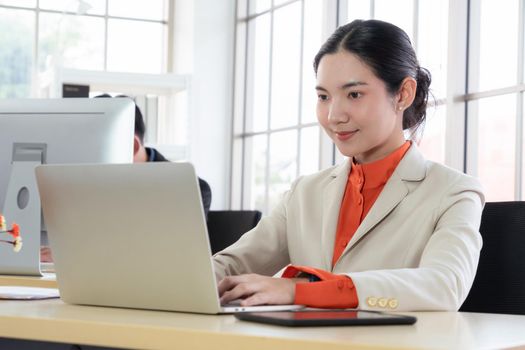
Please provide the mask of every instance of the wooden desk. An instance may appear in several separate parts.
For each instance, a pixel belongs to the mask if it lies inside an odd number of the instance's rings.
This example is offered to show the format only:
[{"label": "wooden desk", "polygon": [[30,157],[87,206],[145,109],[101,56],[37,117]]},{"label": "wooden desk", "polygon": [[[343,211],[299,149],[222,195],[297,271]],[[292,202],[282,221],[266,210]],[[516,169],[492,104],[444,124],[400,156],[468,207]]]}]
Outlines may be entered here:
[{"label": "wooden desk", "polygon": [[[238,321],[232,316],[219,316],[84,306],[68,305],[57,299],[36,301],[22,301],[0,300],[0,337],[112,347],[160,349],[172,349],[176,347],[182,349],[302,349],[393,349],[398,348],[487,349],[525,346],[525,316],[446,312],[430,312],[408,313],[418,317],[417,324],[408,326],[335,327],[289,328]],[[52,274],[41,278],[14,276],[0,276],[0,285],[11,285],[43,287],[56,287],[56,282]]]},{"label": "wooden desk", "polygon": [[464,349],[503,348],[525,345],[525,316],[477,314],[471,313],[440,312],[410,313],[418,317],[418,322],[411,326],[332,327],[300,328],[296,329],[238,321],[232,316],[214,316],[165,312],[68,305],[57,299],[37,301],[0,301],[0,337],[115,347],[165,349],[244,349],[361,349],[423,348]]},{"label": "wooden desk", "polygon": [[54,288],[58,288],[55,275],[54,273],[43,273],[42,277],[23,276],[9,275],[0,275],[0,286],[22,286],[31,287]]}]

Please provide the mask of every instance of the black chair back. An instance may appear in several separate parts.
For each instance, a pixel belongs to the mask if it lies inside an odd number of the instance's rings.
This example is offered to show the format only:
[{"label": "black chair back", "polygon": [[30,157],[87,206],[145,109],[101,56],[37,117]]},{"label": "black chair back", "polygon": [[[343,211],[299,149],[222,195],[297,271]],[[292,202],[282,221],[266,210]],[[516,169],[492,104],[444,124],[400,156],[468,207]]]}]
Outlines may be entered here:
[{"label": "black chair back", "polygon": [[485,204],[481,220],[480,231],[483,238],[483,246],[476,276],[471,290],[466,300],[461,307],[460,311],[492,313],[517,314],[525,314],[525,202],[519,201],[512,202],[490,202]]},{"label": "black chair back", "polygon": [[213,254],[224,249],[234,243],[246,232],[255,227],[261,218],[262,214],[259,210],[236,210],[234,211],[209,211],[207,221],[208,231],[212,253]]}]

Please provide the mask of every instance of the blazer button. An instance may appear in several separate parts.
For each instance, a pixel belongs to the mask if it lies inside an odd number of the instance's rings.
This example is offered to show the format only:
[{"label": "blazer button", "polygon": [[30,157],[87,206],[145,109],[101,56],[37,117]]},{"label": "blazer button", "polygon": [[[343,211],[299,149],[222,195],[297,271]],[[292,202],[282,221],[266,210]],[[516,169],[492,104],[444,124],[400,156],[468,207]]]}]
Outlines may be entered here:
[{"label": "blazer button", "polygon": [[339,280],[337,284],[337,286],[340,290],[341,289],[344,287],[344,282],[343,280]]},{"label": "blazer button", "polygon": [[385,308],[387,306],[388,302],[389,301],[385,298],[380,298],[378,301],[378,305],[383,308]]},{"label": "blazer button", "polygon": [[368,297],[366,300],[367,305],[371,307],[375,307],[377,304],[377,298],[375,297]]},{"label": "blazer button", "polygon": [[392,309],[396,309],[398,306],[398,300],[394,298],[393,299],[389,299],[388,302],[388,307]]}]

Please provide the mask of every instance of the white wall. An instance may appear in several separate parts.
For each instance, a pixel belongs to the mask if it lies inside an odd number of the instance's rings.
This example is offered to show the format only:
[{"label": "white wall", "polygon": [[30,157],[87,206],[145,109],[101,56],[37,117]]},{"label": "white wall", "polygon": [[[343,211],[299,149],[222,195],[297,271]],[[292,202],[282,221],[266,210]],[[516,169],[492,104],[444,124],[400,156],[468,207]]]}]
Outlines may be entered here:
[{"label": "white wall", "polygon": [[190,161],[195,165],[198,175],[209,183],[212,189],[212,209],[224,209],[229,207],[230,146],[232,110],[235,4],[235,0],[175,0],[174,12],[175,22],[174,68],[176,73],[191,74],[190,131]]}]

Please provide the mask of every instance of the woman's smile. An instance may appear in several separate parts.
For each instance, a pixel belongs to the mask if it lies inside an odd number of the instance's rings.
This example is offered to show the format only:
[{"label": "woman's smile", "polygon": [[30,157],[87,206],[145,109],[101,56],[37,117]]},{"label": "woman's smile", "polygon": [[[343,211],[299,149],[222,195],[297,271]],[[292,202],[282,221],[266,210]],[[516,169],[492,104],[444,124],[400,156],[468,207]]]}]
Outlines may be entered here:
[{"label": "woman's smile", "polygon": [[358,129],[350,131],[336,131],[334,132],[338,140],[343,141],[349,140],[351,138],[360,130]]}]

